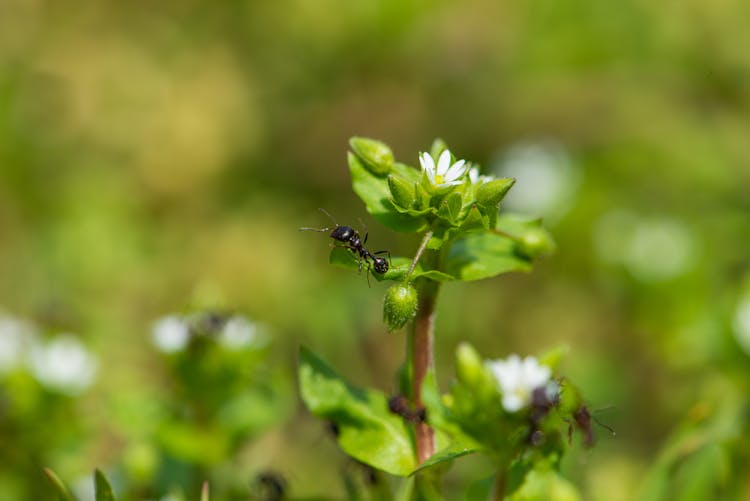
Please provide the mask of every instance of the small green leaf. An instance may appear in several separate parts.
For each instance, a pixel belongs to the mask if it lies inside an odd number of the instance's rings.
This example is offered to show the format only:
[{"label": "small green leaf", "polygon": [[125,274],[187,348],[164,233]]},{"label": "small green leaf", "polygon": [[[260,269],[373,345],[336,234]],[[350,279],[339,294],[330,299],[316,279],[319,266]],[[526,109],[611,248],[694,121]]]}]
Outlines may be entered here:
[{"label": "small green leaf", "polygon": [[116,499],[113,491],[106,477],[99,469],[95,469],[94,473],[95,493],[95,501],[115,501]]},{"label": "small green leaf", "polygon": [[479,452],[479,448],[473,446],[465,445],[458,443],[452,443],[451,445],[437,452],[417,467],[412,473],[413,475],[421,471],[449,461],[451,461],[460,457]]},{"label": "small green leaf", "polygon": [[301,395],[309,410],[316,416],[334,421],[339,428],[338,441],[340,446],[348,454],[362,462],[392,474],[406,476],[410,474],[415,467],[415,454],[409,432],[402,418],[390,412],[385,395],[379,391],[358,389],[351,386],[341,379],[330,367],[308,350],[303,347],[300,352],[299,379]]},{"label": "small green leaf", "polygon": [[[348,153],[348,160],[352,181],[353,189],[365,204],[367,211],[383,225],[395,231],[408,232],[416,232],[426,224],[424,218],[399,213],[392,204],[392,196],[387,179],[373,174],[366,168],[361,160],[352,153]],[[395,175],[407,181],[416,182],[419,178],[419,174],[416,170],[402,164],[395,163],[391,170]]]},{"label": "small green leaf", "polygon": [[394,204],[405,209],[412,209],[415,200],[414,189],[414,185],[407,182],[397,176],[389,175],[388,178],[388,183],[391,194],[392,195]]},{"label": "small green leaf", "polygon": [[378,176],[382,176],[389,173],[394,163],[394,157],[390,148],[383,142],[368,138],[360,137],[352,137],[349,142],[350,146],[356,155],[363,161],[365,166],[374,174]]},{"label": "small green leaf", "polygon": [[457,223],[458,218],[462,205],[462,198],[460,193],[456,192],[452,192],[444,198],[439,207],[438,212],[438,217],[448,222],[449,224],[454,225]]},{"label": "small green leaf", "polygon": [[45,475],[54,487],[56,492],[58,496],[61,501],[75,501],[75,499],[65,485],[55,473],[49,468],[44,468],[43,471]]},{"label": "small green leaf", "polygon": [[469,281],[489,278],[506,272],[517,271],[527,272],[531,270],[531,264],[529,259],[519,255],[515,252],[516,246],[513,240],[507,237],[492,233],[473,233],[460,238],[454,242],[449,251],[445,267],[446,272],[460,280]]},{"label": "small green leaf", "polygon": [[482,184],[477,191],[477,201],[481,206],[496,208],[500,202],[515,183],[515,179],[511,178],[500,178]]}]

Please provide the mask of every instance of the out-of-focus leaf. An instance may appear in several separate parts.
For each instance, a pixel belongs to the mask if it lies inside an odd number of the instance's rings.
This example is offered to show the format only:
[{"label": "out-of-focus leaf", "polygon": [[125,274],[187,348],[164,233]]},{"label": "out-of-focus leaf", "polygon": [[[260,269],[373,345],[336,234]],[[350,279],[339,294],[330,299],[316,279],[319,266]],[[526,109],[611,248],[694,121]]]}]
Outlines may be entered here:
[{"label": "out-of-focus leaf", "polygon": [[113,491],[106,477],[99,469],[95,469],[94,473],[95,493],[95,501],[115,501],[116,499]]},{"label": "out-of-focus leaf", "polygon": [[454,442],[447,447],[435,453],[412,472],[412,475],[421,471],[458,458],[464,456],[478,452],[480,449],[472,445],[464,444],[458,442]]},{"label": "out-of-focus leaf", "polygon": [[302,348],[300,354],[299,377],[301,395],[309,410],[316,416],[333,421],[339,427],[338,442],[342,449],[353,457],[376,468],[396,475],[407,476],[415,469],[415,454],[409,432],[402,419],[389,411],[386,397],[382,392],[354,388],[341,379],[331,368],[307,349]]},{"label": "out-of-focus leaf", "polygon": [[[364,203],[368,212],[383,225],[395,231],[408,232],[417,231],[426,224],[423,218],[400,213],[396,210],[391,202],[391,192],[387,178],[376,176],[365,167],[356,155],[349,153],[348,158],[349,167],[352,178],[352,185],[354,190]],[[402,164],[395,163],[391,169],[391,173],[400,177],[405,181],[415,183],[419,178],[419,174],[416,170]]]},{"label": "out-of-focus leaf", "polygon": [[72,495],[68,489],[58,476],[49,468],[44,468],[43,471],[45,475],[54,487],[57,494],[60,500],[65,501],[75,501],[75,499]]},{"label": "out-of-focus leaf", "polygon": [[511,492],[506,492],[508,501],[579,501],[582,499],[579,493],[572,483],[560,476],[559,473],[543,462],[534,465],[533,469],[529,470],[523,478],[523,482],[515,489]]}]

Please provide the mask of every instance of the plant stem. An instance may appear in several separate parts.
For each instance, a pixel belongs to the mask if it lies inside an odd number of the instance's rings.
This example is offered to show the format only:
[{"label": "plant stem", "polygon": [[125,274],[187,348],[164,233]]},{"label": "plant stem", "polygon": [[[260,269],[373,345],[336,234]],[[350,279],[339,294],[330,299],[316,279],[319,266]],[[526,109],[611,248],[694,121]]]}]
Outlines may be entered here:
[{"label": "plant stem", "polygon": [[503,501],[505,498],[505,490],[507,478],[507,470],[501,467],[498,471],[496,475],[494,483],[490,492],[489,499],[488,501]]},{"label": "plant stem", "polygon": [[427,244],[433,235],[433,231],[428,231],[424,236],[415,256],[409,268],[404,281],[408,281],[408,279],[411,275],[414,269],[426,248]]},{"label": "plant stem", "polygon": [[[423,381],[428,372],[434,368],[434,334],[435,306],[439,287],[439,283],[429,280],[423,280],[418,290],[419,296],[419,301],[417,313],[413,323],[411,359],[412,371],[412,402],[416,409],[424,406],[421,398]],[[421,422],[416,424],[415,430],[416,434],[417,459],[420,464],[435,453],[434,431],[427,423]]]}]

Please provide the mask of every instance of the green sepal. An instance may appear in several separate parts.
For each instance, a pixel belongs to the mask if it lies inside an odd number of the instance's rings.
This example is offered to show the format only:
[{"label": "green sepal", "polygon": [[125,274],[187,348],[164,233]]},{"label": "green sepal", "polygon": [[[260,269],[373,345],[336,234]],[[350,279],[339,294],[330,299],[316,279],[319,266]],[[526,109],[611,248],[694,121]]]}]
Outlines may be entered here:
[{"label": "green sepal", "polygon": [[[427,221],[422,217],[417,217],[407,214],[399,213],[394,207],[388,181],[385,177],[378,177],[368,170],[358,156],[349,151],[348,156],[348,162],[352,180],[352,185],[355,192],[365,204],[367,211],[377,220],[386,227],[395,231],[406,232],[417,232],[425,227]],[[391,170],[394,175],[410,182],[416,182],[420,179],[418,171],[404,164],[394,163]]]},{"label": "green sepal", "polygon": [[416,468],[415,453],[410,434],[402,418],[390,412],[386,396],[377,390],[355,388],[344,381],[333,369],[303,346],[300,351],[299,374],[300,393],[310,412],[317,416],[334,422],[338,429],[337,439],[340,446],[347,454],[371,466],[395,475],[407,476]]},{"label": "green sepal", "polygon": [[489,216],[485,215],[478,209],[476,205],[472,205],[461,225],[461,231],[486,230],[490,228],[490,220]]},{"label": "green sepal", "polygon": [[99,469],[95,469],[94,473],[95,493],[95,501],[115,501],[116,499],[113,490],[106,477]]},{"label": "green sepal", "polygon": [[438,217],[442,219],[452,226],[457,226],[459,216],[462,206],[462,195],[455,191],[448,194],[440,203],[437,213]]},{"label": "green sepal", "polygon": [[496,208],[516,181],[514,178],[502,178],[483,183],[477,190],[477,203],[485,207],[492,208]]},{"label": "green sepal", "polygon": [[394,205],[403,209],[412,209],[415,201],[415,192],[414,185],[394,175],[388,175],[388,184],[393,200]]},{"label": "green sepal", "polygon": [[352,137],[349,141],[350,146],[355,154],[361,159],[370,172],[377,176],[386,176],[391,170],[394,163],[394,157],[391,149],[384,143],[380,141],[368,138],[360,137]]}]

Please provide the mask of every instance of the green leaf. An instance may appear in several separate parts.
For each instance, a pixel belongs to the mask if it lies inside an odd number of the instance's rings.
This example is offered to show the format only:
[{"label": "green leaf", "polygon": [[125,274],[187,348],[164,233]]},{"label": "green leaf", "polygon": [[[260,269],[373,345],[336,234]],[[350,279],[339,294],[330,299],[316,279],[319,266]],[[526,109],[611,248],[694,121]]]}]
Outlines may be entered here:
[{"label": "green leaf", "polygon": [[[391,191],[387,179],[373,174],[364,166],[362,161],[352,153],[348,153],[348,160],[352,181],[353,189],[365,204],[367,211],[383,225],[395,231],[408,232],[416,232],[426,224],[424,218],[400,213],[393,207]],[[416,170],[402,164],[393,164],[391,172],[405,180],[415,182],[419,179],[419,174]]]},{"label": "green leaf", "polygon": [[391,194],[393,198],[393,203],[399,207],[405,209],[411,209],[415,200],[414,189],[414,185],[409,183],[398,177],[389,174],[388,179],[388,183]]},{"label": "green leaf", "polygon": [[[386,273],[382,274],[375,273],[374,270],[370,270],[373,277],[380,281],[402,281],[405,279],[412,262],[412,258],[398,257],[393,257],[390,261],[390,268]],[[359,261],[352,251],[344,247],[333,247],[329,257],[329,263],[342,268],[353,270],[359,270]],[[453,276],[447,274],[436,270],[424,269],[421,263],[418,263],[409,279],[414,280],[417,278],[422,277],[441,282],[456,280]],[[366,269],[365,264],[362,268]]]},{"label": "green leaf", "polygon": [[447,447],[437,452],[417,467],[412,473],[413,475],[423,470],[428,469],[440,464],[451,461],[464,456],[478,452],[480,449],[472,445],[462,444],[457,442],[453,442]]},{"label": "green leaf", "polygon": [[65,501],[75,501],[75,499],[65,485],[55,473],[49,468],[44,468],[43,471],[45,475],[53,486],[60,500]]},{"label": "green leaf", "polygon": [[523,477],[523,483],[511,493],[506,491],[508,501],[579,501],[582,499],[580,494],[575,487],[544,462],[539,462]]},{"label": "green leaf", "polygon": [[415,453],[409,431],[401,418],[389,411],[386,397],[382,392],[354,388],[341,379],[330,367],[308,350],[303,347],[300,352],[299,378],[301,395],[308,408],[315,416],[334,421],[339,428],[338,443],[347,454],[369,465],[395,475],[407,476],[415,469]]},{"label": "green leaf", "polygon": [[515,242],[507,237],[492,233],[473,233],[458,239],[454,242],[449,251],[445,266],[446,273],[460,280],[469,281],[489,278],[506,272],[517,271],[527,272],[531,270],[531,259],[517,255]]},{"label": "green leaf", "polygon": [[94,473],[95,493],[95,501],[115,501],[116,499],[113,491],[106,477],[99,469],[95,469]]},{"label": "green leaf", "polygon": [[382,176],[389,173],[394,163],[394,157],[390,147],[383,142],[368,138],[360,137],[352,137],[349,142],[350,146],[356,155],[363,161],[365,166],[374,174],[378,176]]}]

